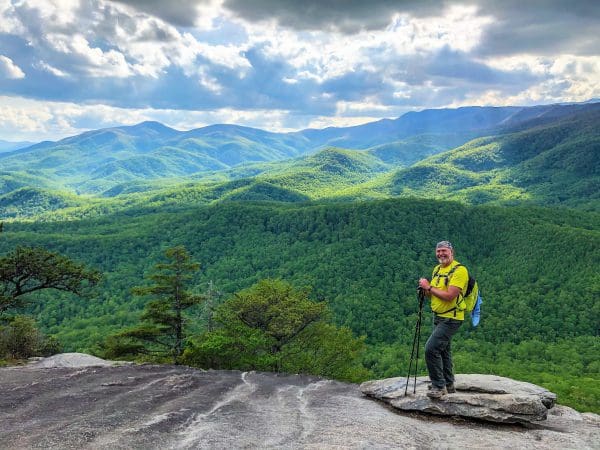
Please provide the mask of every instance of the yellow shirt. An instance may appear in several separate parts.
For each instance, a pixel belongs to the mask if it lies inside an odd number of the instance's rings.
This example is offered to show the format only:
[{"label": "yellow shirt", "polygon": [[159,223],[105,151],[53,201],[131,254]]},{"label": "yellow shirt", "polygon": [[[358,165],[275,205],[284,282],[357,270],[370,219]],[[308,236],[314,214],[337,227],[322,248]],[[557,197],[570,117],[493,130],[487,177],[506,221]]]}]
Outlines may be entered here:
[{"label": "yellow shirt", "polygon": [[[458,320],[464,320],[464,310],[456,309],[457,301],[461,299],[463,294],[466,290],[468,282],[468,270],[462,265],[456,268],[448,280],[448,286],[452,285],[459,288],[462,294],[452,301],[446,301],[439,298],[432,294],[431,297],[431,308],[438,316],[443,317],[452,318]],[[451,264],[446,267],[439,266],[439,270],[436,275],[437,265],[433,272],[431,286],[447,291],[448,289],[446,282],[447,278],[446,276],[454,267],[459,264],[455,259]]]}]

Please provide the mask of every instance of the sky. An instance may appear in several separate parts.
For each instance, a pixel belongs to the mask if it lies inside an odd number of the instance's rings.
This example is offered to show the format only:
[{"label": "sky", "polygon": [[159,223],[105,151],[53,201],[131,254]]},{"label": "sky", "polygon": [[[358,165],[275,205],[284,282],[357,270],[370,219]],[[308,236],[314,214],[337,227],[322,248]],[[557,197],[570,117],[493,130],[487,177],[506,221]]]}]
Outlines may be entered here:
[{"label": "sky", "polygon": [[528,105],[584,101],[600,98],[600,1],[596,0],[300,0],[0,0],[0,139],[12,141],[56,140],[92,129],[134,124],[151,119],[183,131],[217,123],[230,123],[279,132],[361,124],[385,118],[396,118],[409,111],[477,105],[485,106]]}]

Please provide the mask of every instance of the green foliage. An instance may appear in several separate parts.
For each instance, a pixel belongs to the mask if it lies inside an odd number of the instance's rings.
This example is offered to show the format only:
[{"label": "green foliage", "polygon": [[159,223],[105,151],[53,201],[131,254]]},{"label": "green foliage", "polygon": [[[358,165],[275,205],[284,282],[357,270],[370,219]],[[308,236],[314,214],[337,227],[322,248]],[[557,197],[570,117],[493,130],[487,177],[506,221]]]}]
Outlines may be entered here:
[{"label": "green foliage", "polygon": [[[80,168],[72,157],[62,159],[60,173],[94,169],[92,173],[77,176],[63,188],[98,194],[104,197],[76,197],[47,187],[59,184],[54,169],[38,168],[41,172],[27,178],[35,188],[25,188],[10,174],[0,174],[0,184],[4,180],[7,193],[0,198],[0,216],[49,220],[71,220],[98,216],[134,208],[208,204],[221,201],[273,201],[300,202],[310,200],[344,201],[399,197],[415,197],[458,201],[468,204],[527,205],[560,205],[595,211],[600,209],[599,161],[596,156],[600,147],[597,124],[600,113],[597,107],[590,107],[581,113],[516,128],[501,129],[499,134],[475,139],[447,152],[449,145],[463,143],[469,133],[426,135],[414,135],[403,141],[395,141],[364,150],[355,150],[327,147],[314,154],[285,160],[281,158],[298,155],[287,143],[271,153],[248,137],[234,137],[235,133],[248,131],[227,128],[205,134],[204,140],[214,140],[215,145],[194,146],[184,149],[167,146],[133,155],[127,145],[117,147],[126,153],[100,155],[84,152],[87,157],[97,156],[101,161],[89,161]],[[22,173],[22,164],[45,150],[40,148],[20,158],[10,157],[2,161]],[[210,165],[207,160],[216,161],[220,158],[224,161]],[[42,187],[39,180],[47,180]]]},{"label": "green foliage", "polygon": [[31,248],[18,246],[13,252],[0,258],[0,315],[10,309],[20,306],[24,295],[45,289],[53,289],[73,293],[77,295],[82,295],[87,287],[95,285],[100,279],[100,275],[97,271],[88,269],[83,265],[74,262],[68,258],[59,254],[50,252],[42,248]]},{"label": "green foliage", "polygon": [[273,162],[263,173],[254,176],[258,180],[263,180],[272,185],[295,191],[305,199],[338,198],[339,192],[349,187],[366,182],[381,173],[391,168],[378,158],[364,151],[350,150],[330,147],[308,156],[278,163],[276,166]]},{"label": "green foliage", "polygon": [[296,339],[290,342],[286,347],[282,355],[282,369],[289,373],[308,373],[332,379],[337,379],[352,382],[361,382],[371,378],[374,374],[361,365],[361,358],[366,349],[365,338],[355,338],[351,330],[347,327],[340,327],[329,323],[319,322],[308,328]]},{"label": "green foliage", "polygon": [[307,373],[353,381],[364,380],[368,374],[358,362],[360,354],[364,348],[364,342],[353,337],[349,329],[336,327],[327,322],[328,310],[325,303],[311,301],[306,290],[295,289],[288,283],[277,280],[261,280],[256,284],[234,296],[217,309],[215,319],[219,327],[200,336],[186,352],[185,361],[189,364],[209,368],[278,371]]},{"label": "green foliage", "polygon": [[0,198],[6,194],[25,187],[33,187],[49,189],[53,187],[54,183],[46,177],[42,177],[29,174],[27,171],[4,171],[0,171]]},{"label": "green foliage", "polygon": [[12,183],[11,173],[26,172],[30,178],[52,181],[48,184],[56,189],[63,189],[91,194],[98,194],[108,190],[119,184],[144,180],[180,177],[194,173],[226,169],[241,162],[279,160],[299,155],[306,145],[302,137],[292,138],[285,134],[280,135],[236,126],[216,126],[184,133],[175,131],[157,123],[146,122],[132,127],[121,127],[91,131],[53,143],[43,143],[15,153],[1,154],[3,170],[10,172],[6,178],[0,173],[0,192],[9,192],[2,189],[2,179]]},{"label": "green foliage", "polygon": [[7,320],[5,325],[0,327],[0,357],[9,358],[15,360],[20,360],[35,356],[48,356],[60,352],[60,345],[56,339],[52,337],[47,337],[38,331],[32,318],[25,316],[14,316]]},{"label": "green foliage", "polygon": [[301,194],[294,190],[276,186],[267,182],[257,182],[232,191],[224,196],[223,195],[223,200],[235,201],[269,201],[292,202],[297,202],[308,201],[309,197]]},{"label": "green foliage", "polygon": [[409,166],[427,157],[461,145],[476,136],[476,133],[472,133],[466,132],[466,133],[420,134],[405,139],[376,146],[368,149],[368,153],[379,158],[383,162],[397,166]]},{"label": "green foliage", "polygon": [[135,295],[144,296],[150,295],[154,298],[145,305],[139,326],[110,337],[105,344],[104,356],[113,358],[140,354],[149,355],[159,358],[171,357],[173,364],[178,364],[183,353],[186,336],[185,326],[187,319],[184,312],[203,301],[205,297],[192,294],[189,290],[189,285],[193,278],[194,273],[200,268],[199,264],[192,262],[191,256],[182,245],[165,250],[165,256],[170,262],[156,264],[154,273],[149,277],[153,282],[151,286],[138,287],[133,290]]},{"label": "green foliage", "polygon": [[506,342],[494,345],[466,339],[458,344],[455,362],[462,372],[488,372],[538,384],[557,394],[559,403],[568,405],[581,411],[599,412],[600,406],[600,390],[598,384],[600,341],[597,336],[580,336],[568,338],[560,338],[554,341],[541,338],[522,341],[517,344]]},{"label": "green foliage", "polygon": [[[550,341],[539,338],[521,341],[517,343],[508,341],[495,343],[479,339],[476,332],[469,331],[467,326],[463,325],[453,341],[453,360],[456,373],[490,373],[540,385],[557,394],[558,402],[575,408],[580,411],[598,412],[600,408],[600,390],[598,383],[600,341],[597,336],[583,336],[566,338]],[[390,345],[372,345],[362,361],[378,377],[407,376],[412,342],[405,341]],[[418,371],[419,375],[427,376],[424,360],[420,358]],[[426,339],[431,329],[424,329],[421,337]],[[511,327],[511,322],[507,321],[504,326]]]},{"label": "green foliage", "polygon": [[[412,299],[417,278],[430,272],[435,261],[429,249],[441,237],[449,237],[458,247],[458,259],[475,271],[484,295],[487,321],[480,331],[481,338],[495,342],[524,340],[536,336],[553,338],[594,333],[594,297],[598,292],[598,278],[590,249],[598,246],[597,214],[562,210],[474,207],[433,201],[395,200],[355,204],[293,205],[229,203],[194,209],[141,210],[90,221],[7,225],[0,245],[10,248],[17,242],[26,242],[55,249],[95,266],[107,274],[96,301],[76,305],[66,297],[43,294],[32,311],[52,334],[58,334],[68,347],[88,348],[95,342],[82,331],[93,326],[105,335],[132,324],[145,303],[129,295],[129,288],[139,283],[140,274],[157,261],[163,248],[183,244],[207,264],[201,276],[216,281],[222,291],[229,295],[263,278],[280,277],[296,284],[313,286],[316,295],[327,298],[338,324],[348,326],[358,335],[366,335],[370,343],[393,342],[410,334]],[[508,318],[515,321],[516,331],[503,325]],[[573,319],[563,320],[564,311],[569,311]],[[562,308],[552,307],[557,301]]]},{"label": "green foliage", "polygon": [[57,192],[48,191],[40,188],[28,187],[22,187],[0,197],[0,216],[5,217],[21,217],[34,216],[42,213],[78,206],[85,202],[74,195]]},{"label": "green foliage", "polygon": [[[600,114],[599,104],[521,108],[465,108],[408,114],[395,121],[384,121],[346,129],[307,130],[301,133],[277,134],[235,126],[214,126],[182,133],[155,123],[93,131],[54,143],[42,143],[14,153],[0,154],[4,170],[0,175],[0,215],[4,217],[35,217],[54,220],[88,217],[148,203],[158,185],[164,188],[159,196],[179,197],[173,191],[189,190],[190,182],[195,184],[190,201],[207,203],[233,197],[238,200],[272,200],[295,201],[304,197],[339,201],[400,196],[415,196],[471,203],[561,205],[597,211],[600,206],[597,155],[600,144],[597,125]],[[258,192],[232,194],[228,182],[245,178]],[[128,197],[112,201],[68,195],[65,191],[108,197]],[[264,193],[266,183],[289,191]],[[21,188],[38,188],[20,193],[13,192]],[[330,147],[344,145],[350,149]],[[479,138],[485,132],[491,135]]]},{"label": "green foliage", "polygon": [[[465,108],[449,111],[425,111],[358,127],[277,134],[233,126],[217,126],[181,133],[155,123],[90,132],[55,143],[40,144],[24,151],[0,156],[0,217],[4,223],[0,251],[12,253],[0,258],[0,311],[18,308],[36,318],[43,331],[61,340],[69,351],[99,351],[99,343],[106,342],[106,354],[176,362],[186,337],[195,335],[184,359],[199,366],[303,372],[357,381],[371,373],[379,378],[406,374],[416,313],[416,279],[432,272],[434,243],[445,237],[457,247],[457,259],[474,272],[484,293],[483,322],[476,330],[464,325],[455,340],[456,371],[492,373],[538,383],[559,394],[559,402],[587,411],[600,412],[598,350],[600,278],[597,272],[597,250],[600,246],[599,105],[552,106],[533,108]],[[181,297],[181,336],[177,331],[179,319],[172,304],[173,272],[160,262],[166,249],[183,245],[206,264],[198,277],[215,281],[227,302],[212,294],[203,312]],[[69,261],[68,257],[99,268],[105,275],[92,302],[74,302],[70,294],[98,281],[97,274]],[[2,327],[3,336],[23,335],[22,349],[36,347],[32,319],[17,319],[15,328]],[[132,297],[131,290],[149,270],[154,284],[139,290]],[[25,255],[23,279],[15,273],[21,253]],[[307,292],[290,286],[312,286],[316,303],[309,300]],[[12,250],[21,245],[44,247],[50,250]],[[181,279],[185,293],[198,279]],[[60,272],[74,283],[60,284]],[[257,282],[267,278],[288,280],[284,282]],[[270,291],[283,293],[279,304]],[[425,320],[423,334],[428,334],[431,325]]]},{"label": "green foliage", "polygon": [[[596,108],[577,115],[536,126],[531,126],[517,131],[473,140],[456,149],[432,156],[410,168],[398,172],[390,189],[393,193],[406,187],[414,189],[411,193],[431,197],[436,193],[438,198],[471,202],[471,188],[482,188],[489,184],[497,194],[489,197],[479,195],[474,198],[475,203],[489,202],[499,204],[530,203],[546,205],[558,204],[598,211],[599,206],[599,185],[600,163],[597,157],[600,145],[597,123],[600,118],[600,111]],[[511,195],[512,191],[521,194]]]}]

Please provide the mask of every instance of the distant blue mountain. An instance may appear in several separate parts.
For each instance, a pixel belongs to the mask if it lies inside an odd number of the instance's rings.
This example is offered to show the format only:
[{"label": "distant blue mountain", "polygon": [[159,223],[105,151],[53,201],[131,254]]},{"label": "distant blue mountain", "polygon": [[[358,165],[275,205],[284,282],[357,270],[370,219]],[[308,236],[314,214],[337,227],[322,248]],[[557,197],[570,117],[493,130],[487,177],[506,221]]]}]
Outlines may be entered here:
[{"label": "distant blue mountain", "polygon": [[23,141],[18,142],[14,142],[2,140],[0,140],[0,153],[4,152],[8,152],[16,150],[23,148],[28,147],[34,144],[33,142]]},{"label": "distant blue mountain", "polygon": [[420,112],[410,112],[394,120],[386,119],[362,125],[342,128],[327,128],[323,130],[305,130],[298,133],[311,141],[313,145],[322,146],[334,146],[358,149],[364,149],[406,139],[419,135],[454,135],[465,136],[465,141],[477,136],[488,134],[497,127],[501,126],[503,122],[523,108],[511,107],[465,107],[456,109],[425,110]]},{"label": "distant blue mountain", "polygon": [[512,132],[548,123],[588,110],[599,108],[600,103],[565,105],[547,105],[531,107],[471,107],[410,112],[394,120],[387,119],[352,127],[310,129],[289,133],[276,133],[235,125],[214,125],[187,131],[178,131],[157,122],[145,122],[135,125],[94,130],[54,142],[43,142],[23,148],[0,153],[0,169],[5,173],[17,174],[21,173],[40,180],[46,180],[57,188],[67,188],[79,193],[100,193],[123,183],[183,177],[233,168],[243,164],[279,161],[311,154],[328,147],[366,150],[386,163],[399,166],[408,166],[424,158],[459,146],[475,138]]}]

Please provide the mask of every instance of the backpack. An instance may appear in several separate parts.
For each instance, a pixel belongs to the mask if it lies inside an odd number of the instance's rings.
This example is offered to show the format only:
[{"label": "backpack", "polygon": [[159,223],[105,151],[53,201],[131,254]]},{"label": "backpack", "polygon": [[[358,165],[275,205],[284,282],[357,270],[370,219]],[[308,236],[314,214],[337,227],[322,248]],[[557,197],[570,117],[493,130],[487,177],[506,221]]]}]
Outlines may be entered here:
[{"label": "backpack", "polygon": [[[466,291],[457,302],[456,307],[455,307],[441,314],[444,314],[453,310],[457,310],[469,312],[471,316],[471,321],[473,326],[477,326],[480,322],[482,298],[480,292],[476,279],[468,272],[468,282]],[[439,277],[445,277],[445,285],[447,288],[449,280],[454,272],[459,267],[464,266],[459,263],[452,268],[446,275],[439,275]],[[438,264],[432,277],[437,277],[441,266]]]}]

